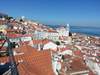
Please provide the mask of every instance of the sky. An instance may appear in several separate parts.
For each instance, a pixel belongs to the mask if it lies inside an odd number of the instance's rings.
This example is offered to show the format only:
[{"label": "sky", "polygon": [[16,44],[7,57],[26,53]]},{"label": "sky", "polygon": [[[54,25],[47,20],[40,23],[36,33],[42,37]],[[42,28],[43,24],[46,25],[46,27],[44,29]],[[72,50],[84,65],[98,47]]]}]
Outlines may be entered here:
[{"label": "sky", "polygon": [[0,12],[6,13],[11,16],[16,17],[25,16],[27,18],[37,21],[41,23],[53,25],[57,25],[59,24],[66,25],[68,22],[70,25],[87,26],[98,26],[96,27],[100,26],[100,0],[0,0]]}]

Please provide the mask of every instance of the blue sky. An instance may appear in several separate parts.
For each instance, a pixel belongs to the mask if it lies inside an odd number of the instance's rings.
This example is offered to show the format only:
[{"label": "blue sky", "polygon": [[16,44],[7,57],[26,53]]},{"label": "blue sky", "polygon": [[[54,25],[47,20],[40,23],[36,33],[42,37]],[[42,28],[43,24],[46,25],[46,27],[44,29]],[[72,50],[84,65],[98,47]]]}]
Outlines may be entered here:
[{"label": "blue sky", "polygon": [[14,17],[22,16],[26,16],[28,18],[32,18],[30,19],[36,20],[42,23],[49,24],[66,24],[68,23],[72,25],[80,25],[85,26],[83,25],[94,26],[100,26],[100,0],[0,0],[0,12],[3,12],[8,14]]}]

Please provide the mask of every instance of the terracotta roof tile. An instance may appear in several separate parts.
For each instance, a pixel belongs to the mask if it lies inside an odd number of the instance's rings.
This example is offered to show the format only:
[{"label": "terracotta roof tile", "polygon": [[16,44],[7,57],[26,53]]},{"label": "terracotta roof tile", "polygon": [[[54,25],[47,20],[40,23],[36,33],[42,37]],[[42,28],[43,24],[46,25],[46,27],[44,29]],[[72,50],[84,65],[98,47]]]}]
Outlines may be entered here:
[{"label": "terracotta roof tile", "polygon": [[25,54],[32,54],[32,53],[37,51],[38,50],[28,45],[23,45],[19,47],[14,49],[15,50],[21,52],[23,52]]},{"label": "terracotta roof tile", "polygon": [[[20,75],[54,75],[53,69],[52,69],[51,54],[49,50],[45,51],[38,51],[40,52],[33,50],[35,49],[27,45],[21,47],[13,50],[18,50],[16,49],[20,50],[19,49],[23,52],[25,53],[22,55],[17,55],[14,57],[17,64],[19,60],[20,62],[22,59],[22,63],[21,61],[18,66],[18,70]],[[9,60],[7,58],[9,57],[2,57],[4,58],[0,58],[0,62],[6,62]]]},{"label": "terracotta roof tile", "polygon": [[[20,74],[23,75],[55,75],[53,73],[51,61],[51,56],[50,51],[42,51],[40,52],[34,52],[33,55],[27,56],[29,55],[20,56],[16,56],[15,59],[17,58],[21,58],[19,60],[21,60],[22,58],[23,62],[19,64],[18,69]],[[18,59],[16,60],[17,62],[18,60]],[[23,73],[25,74],[22,74]]]},{"label": "terracotta roof tile", "polygon": [[73,51],[75,55],[80,56],[82,57],[83,55],[80,50],[75,50],[77,51]]},{"label": "terracotta roof tile", "polygon": [[[89,69],[84,63],[83,60],[77,57],[73,57],[75,58],[71,58],[69,61],[65,61],[65,63],[62,63],[62,67],[61,71],[62,73],[65,66],[67,67],[66,75],[68,74],[69,75],[72,73],[83,71],[87,71],[88,74],[89,72],[88,73]],[[79,73],[78,75],[80,75]]]},{"label": "terracotta roof tile", "polygon": [[71,65],[73,70],[76,71],[87,70],[89,68],[85,66],[87,65],[85,65],[83,60],[80,58],[77,57],[73,59]]},{"label": "terracotta roof tile", "polygon": [[45,44],[51,41],[46,39],[45,39],[43,40],[33,40],[33,44]]}]

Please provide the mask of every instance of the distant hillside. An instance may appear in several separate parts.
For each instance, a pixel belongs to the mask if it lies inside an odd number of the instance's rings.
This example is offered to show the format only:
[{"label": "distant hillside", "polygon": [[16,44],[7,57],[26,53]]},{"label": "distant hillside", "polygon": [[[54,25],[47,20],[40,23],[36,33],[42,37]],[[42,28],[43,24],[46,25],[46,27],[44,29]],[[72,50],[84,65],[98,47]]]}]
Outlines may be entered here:
[{"label": "distant hillside", "polygon": [[64,25],[46,25],[48,26],[55,29],[63,26],[63,27],[67,27]]},{"label": "distant hillside", "polygon": [[7,16],[9,16],[7,14],[3,13],[0,12],[0,18]]}]

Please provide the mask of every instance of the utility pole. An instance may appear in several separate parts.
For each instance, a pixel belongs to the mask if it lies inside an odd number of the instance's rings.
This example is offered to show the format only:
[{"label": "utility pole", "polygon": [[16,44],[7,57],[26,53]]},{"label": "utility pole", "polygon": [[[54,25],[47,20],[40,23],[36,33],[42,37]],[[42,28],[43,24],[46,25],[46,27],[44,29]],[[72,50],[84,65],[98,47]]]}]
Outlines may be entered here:
[{"label": "utility pole", "polygon": [[10,42],[8,37],[6,37],[6,39],[8,43],[8,47],[7,48],[9,55],[9,60],[11,64],[10,68],[11,70],[11,75],[19,75],[16,62],[15,61],[12,49],[12,45],[11,42]]}]

